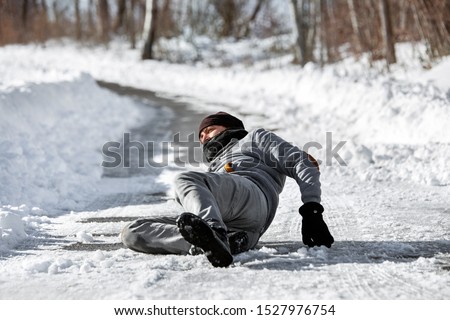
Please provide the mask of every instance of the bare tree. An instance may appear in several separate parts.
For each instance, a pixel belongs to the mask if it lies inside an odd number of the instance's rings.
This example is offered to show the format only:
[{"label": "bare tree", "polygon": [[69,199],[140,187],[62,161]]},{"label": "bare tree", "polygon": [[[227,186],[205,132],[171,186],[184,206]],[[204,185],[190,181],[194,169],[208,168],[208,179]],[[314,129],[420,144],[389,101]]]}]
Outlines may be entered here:
[{"label": "bare tree", "polygon": [[362,53],[366,49],[364,43],[365,43],[363,33],[359,22],[357,13],[354,0],[347,0],[348,5],[349,9],[351,22],[352,24],[353,32],[357,41],[356,42],[356,46],[357,52]]},{"label": "bare tree", "polygon": [[6,17],[8,13],[6,9],[6,6],[7,4],[3,2],[0,2],[0,41],[0,45],[2,45],[5,40],[5,28],[4,17]]},{"label": "bare tree", "polygon": [[388,64],[396,63],[396,59],[394,39],[393,35],[391,17],[390,8],[388,0],[379,0],[380,11],[380,15],[382,28],[382,35],[384,47],[384,52],[385,58]]},{"label": "bare tree", "polygon": [[45,14],[47,14],[48,8],[46,0],[41,0],[41,8],[44,13],[45,11]]},{"label": "bare tree", "polygon": [[81,20],[79,1],[80,0],[75,0],[74,3],[75,9],[76,27],[76,35],[75,35],[77,40],[81,40],[82,35]]},{"label": "bare tree", "polygon": [[108,1],[106,0],[97,0],[98,22],[99,20],[98,28],[101,41],[105,42],[105,43],[109,41],[110,35],[110,15]]},{"label": "bare tree", "polygon": [[179,26],[182,24],[178,24],[175,15],[176,6],[175,8],[173,0],[164,0],[162,4],[160,12],[158,16],[158,36],[165,37],[172,37],[177,35],[181,32]]},{"label": "bare tree", "polygon": [[142,55],[141,54],[142,59],[153,59],[153,46],[156,39],[157,19],[158,11],[157,4],[157,0],[146,0],[146,10],[143,36],[145,40],[145,43],[143,48]]},{"label": "bare tree", "polygon": [[399,28],[402,32],[406,29],[407,13],[406,7],[407,5],[407,0],[400,0],[399,3],[399,18],[398,20]]},{"label": "bare tree", "polygon": [[[192,35],[223,36],[239,39],[250,36],[260,15],[264,15],[264,24],[258,25],[258,34],[269,36],[286,32],[277,14],[271,9],[277,1],[259,0],[208,0],[192,1],[170,0],[83,0],[62,1],[54,0],[0,0],[0,44],[19,43],[30,41],[44,41],[50,38],[69,35],[81,41],[91,34],[97,36],[94,40],[107,42],[113,33],[125,34],[129,37],[132,48],[136,47],[136,37],[143,31],[145,45],[142,49],[142,58],[153,58],[154,45],[157,38],[161,36],[170,37],[181,33],[197,48],[197,58],[202,59],[202,52]],[[374,59],[385,59],[389,64],[396,62],[395,41],[421,42],[425,44],[428,61],[423,55],[419,57],[427,68],[432,60],[450,54],[450,0],[366,0],[362,1],[350,0],[290,0],[294,36],[295,62],[302,65],[315,60],[325,63],[338,61],[343,53],[344,45],[350,44],[349,54],[358,55],[362,53],[368,54],[370,64]],[[81,9],[82,2],[88,5],[86,10]],[[112,5],[114,1],[114,14],[110,10]],[[284,50],[280,46],[274,50]]]},{"label": "bare tree", "polygon": [[317,37],[316,39],[318,22],[317,19],[318,14],[317,10],[316,1],[314,0],[303,0],[305,6],[302,11],[303,15],[302,20],[306,21],[305,22],[306,46],[306,62],[314,61],[314,51],[316,44]]},{"label": "bare tree", "polygon": [[43,17],[44,25],[44,33],[48,35],[49,24],[48,15],[48,8],[46,0],[41,0],[41,9]]},{"label": "bare tree", "polygon": [[[52,5],[52,9],[54,18],[54,25],[55,29],[59,29],[59,27],[61,24],[61,11],[59,10],[57,1],[53,1]],[[56,32],[55,33],[56,35]]]},{"label": "bare tree", "polygon": [[338,36],[339,32],[338,28],[339,24],[336,18],[335,10],[335,6],[334,2],[323,0],[322,9],[325,11],[324,16],[322,29],[324,34],[327,57],[327,62],[334,62],[340,60],[340,54],[338,49],[339,43]]},{"label": "bare tree", "polygon": [[94,16],[93,12],[94,8],[94,0],[89,0],[88,4],[87,13],[87,22],[88,26],[89,34],[93,34],[96,32],[96,28],[94,20]]},{"label": "bare tree", "polygon": [[414,15],[418,29],[422,39],[426,42],[429,57],[433,59],[438,57],[450,54],[450,31],[449,33],[450,26],[447,27],[449,17],[448,10],[449,9],[447,1],[443,0],[430,1],[422,0],[413,0],[412,2]]},{"label": "bare tree", "polygon": [[28,0],[23,0],[22,5],[22,13],[21,17],[22,25],[24,28],[25,29],[27,28],[28,16],[29,7],[29,3]]},{"label": "bare tree", "polygon": [[255,6],[251,15],[248,19],[245,24],[245,28],[242,37],[248,37],[252,31],[255,25],[255,21],[263,5],[266,1],[267,0],[258,0]]},{"label": "bare tree", "polygon": [[317,3],[316,22],[317,28],[316,32],[318,33],[319,41],[318,41],[320,48],[320,64],[322,67],[325,63],[326,51],[326,36],[324,31],[325,29],[325,12],[323,7],[325,6],[324,1],[320,0]]},{"label": "bare tree", "polygon": [[214,0],[213,3],[216,10],[220,16],[222,20],[222,24],[221,37],[229,37],[234,35],[235,28],[236,28],[235,24],[238,16],[238,12],[237,7],[235,0]]},{"label": "bare tree", "polygon": [[22,37],[22,42],[27,40],[28,25],[29,7],[29,1],[27,0],[23,0],[22,4],[21,17],[21,22],[22,32],[21,39]]},{"label": "bare tree", "polygon": [[[294,47],[294,63],[297,63],[303,66],[307,63],[306,58],[306,46],[305,27],[298,9],[298,0],[291,0],[291,11],[293,18],[294,22],[294,26],[293,30],[296,39]],[[300,7],[303,8],[303,0],[300,0]]]},{"label": "bare tree", "polygon": [[126,2],[125,0],[117,0],[117,12],[114,24],[113,30],[116,34],[117,33],[124,27],[125,23],[126,11],[127,11]]},{"label": "bare tree", "polygon": [[184,6],[184,18],[182,22],[183,25],[189,26],[189,31],[190,31],[187,35],[189,41],[191,41],[194,34],[210,34],[215,31],[215,28],[217,17],[213,17],[209,14],[208,10],[210,3],[206,1],[185,1],[181,4]]},{"label": "bare tree", "polygon": [[134,13],[135,15],[136,0],[130,0],[130,6],[127,11],[127,26],[129,38],[130,38],[131,48],[134,49],[136,48],[136,25],[135,18]]}]

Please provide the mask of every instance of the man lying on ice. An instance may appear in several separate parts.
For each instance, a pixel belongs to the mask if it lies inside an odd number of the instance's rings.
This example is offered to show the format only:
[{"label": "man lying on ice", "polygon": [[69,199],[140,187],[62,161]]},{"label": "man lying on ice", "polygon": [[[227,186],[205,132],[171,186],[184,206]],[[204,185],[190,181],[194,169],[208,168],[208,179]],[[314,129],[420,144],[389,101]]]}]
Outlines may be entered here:
[{"label": "man lying on ice", "polygon": [[153,254],[205,254],[212,265],[216,267],[227,267],[233,262],[233,255],[254,248],[274,218],[279,201],[279,195],[283,189],[287,176],[295,179],[300,189],[303,204],[299,210],[302,217],[302,239],[304,244],[311,247],[324,245],[330,248],[334,241],[322,216],[324,209],[320,203],[321,199],[320,174],[318,164],[310,155],[282,139],[272,132],[262,129],[258,129],[247,132],[241,120],[225,112],[219,112],[208,116],[201,121],[198,131],[205,157],[210,164],[207,172],[190,171],[179,174],[175,181],[176,200],[181,204],[185,212],[177,216],[154,217],[139,219],[126,226],[121,233],[123,243],[129,248],[136,251]]}]

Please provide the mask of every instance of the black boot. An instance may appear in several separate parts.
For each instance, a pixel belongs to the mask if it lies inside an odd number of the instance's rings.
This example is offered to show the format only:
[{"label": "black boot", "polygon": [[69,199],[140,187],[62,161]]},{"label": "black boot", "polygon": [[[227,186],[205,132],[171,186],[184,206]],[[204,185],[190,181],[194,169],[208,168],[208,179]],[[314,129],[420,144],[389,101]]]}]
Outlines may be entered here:
[{"label": "black boot", "polygon": [[228,267],[233,261],[227,235],[225,230],[208,226],[208,223],[199,217],[191,213],[185,213],[181,214],[177,220],[177,225],[181,234],[186,241],[203,250],[210,263],[215,267]]},{"label": "black boot", "polygon": [[[231,254],[234,255],[244,252],[249,250],[249,239],[246,231],[237,231],[235,232],[228,232],[227,235]],[[189,250],[189,254],[194,256],[206,253],[199,247],[192,245],[190,249]]]},{"label": "black boot", "polygon": [[237,231],[235,232],[228,233],[228,237],[230,246],[230,250],[233,256],[234,255],[235,255],[243,252],[249,250],[249,239],[246,231]]}]

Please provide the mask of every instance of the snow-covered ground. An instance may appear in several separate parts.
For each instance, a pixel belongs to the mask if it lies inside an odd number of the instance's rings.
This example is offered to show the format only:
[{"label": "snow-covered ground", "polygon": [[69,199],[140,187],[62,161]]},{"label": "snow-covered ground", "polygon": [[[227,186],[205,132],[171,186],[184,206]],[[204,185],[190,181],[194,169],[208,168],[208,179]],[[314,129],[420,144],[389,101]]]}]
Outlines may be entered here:
[{"label": "snow-covered ground", "polygon": [[[50,43],[45,46],[9,46],[0,48],[0,298],[5,299],[402,299],[450,299],[450,172],[447,167],[450,162],[450,59],[445,59],[427,72],[412,62],[408,46],[400,46],[401,62],[388,73],[376,73],[363,63],[350,60],[321,69],[311,64],[302,69],[287,64],[289,57],[261,61],[252,65],[237,64],[227,68],[208,68],[213,64],[184,65],[155,61],[139,61],[139,52],[126,49],[125,44],[113,43],[110,48],[85,48],[69,43]],[[263,127],[274,130],[288,140],[305,147],[322,162],[323,201],[326,219],[336,241],[332,248],[307,249],[301,242],[300,195],[292,180],[287,183],[276,218],[257,249],[237,256],[232,268],[214,269],[203,256],[152,256],[136,253],[120,247],[118,235],[125,223],[137,216],[173,214],[181,211],[170,195],[170,178],[182,169],[173,164],[161,169],[144,168],[141,173],[112,176],[101,170],[102,147],[106,141],[121,141],[124,133],[147,125],[146,137],[159,141],[166,140],[173,112],[145,106],[147,102],[120,96],[98,86],[94,79],[159,92],[161,96],[173,98],[202,112],[229,111],[241,117],[249,128]],[[247,47],[241,43],[237,50],[229,43],[226,50],[241,53]]]}]

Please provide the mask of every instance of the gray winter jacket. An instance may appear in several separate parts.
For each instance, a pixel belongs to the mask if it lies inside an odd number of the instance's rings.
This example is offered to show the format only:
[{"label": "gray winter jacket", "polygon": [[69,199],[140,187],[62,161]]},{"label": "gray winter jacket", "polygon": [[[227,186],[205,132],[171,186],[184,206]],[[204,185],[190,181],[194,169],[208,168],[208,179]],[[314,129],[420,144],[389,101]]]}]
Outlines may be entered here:
[{"label": "gray winter jacket", "polygon": [[266,227],[272,222],[279,201],[279,194],[282,192],[285,182],[287,176],[295,179],[300,188],[301,198],[304,203],[309,202],[320,202],[321,198],[320,172],[313,160],[307,153],[287,142],[272,132],[262,129],[256,129],[248,133],[245,137],[240,140],[234,139],[223,149],[211,163],[208,170],[210,172],[229,172],[246,177],[256,183],[266,196],[269,208],[269,217]]}]

